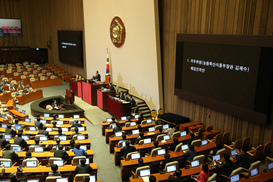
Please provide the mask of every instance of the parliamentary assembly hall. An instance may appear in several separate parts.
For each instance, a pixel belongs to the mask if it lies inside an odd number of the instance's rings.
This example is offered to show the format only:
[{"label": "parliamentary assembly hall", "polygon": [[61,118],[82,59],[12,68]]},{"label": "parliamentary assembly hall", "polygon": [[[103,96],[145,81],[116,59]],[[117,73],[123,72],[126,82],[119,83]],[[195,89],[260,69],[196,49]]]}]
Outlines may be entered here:
[{"label": "parliamentary assembly hall", "polygon": [[0,0],[0,182],[171,182],[253,182],[273,181],[273,1],[269,0]]}]

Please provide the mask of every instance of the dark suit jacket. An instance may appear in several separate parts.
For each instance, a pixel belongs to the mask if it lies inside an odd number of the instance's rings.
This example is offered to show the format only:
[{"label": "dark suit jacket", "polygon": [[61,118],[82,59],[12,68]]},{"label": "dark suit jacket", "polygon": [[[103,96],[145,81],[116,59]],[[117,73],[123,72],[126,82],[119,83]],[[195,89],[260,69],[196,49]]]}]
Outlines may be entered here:
[{"label": "dark suit jacket", "polygon": [[5,134],[9,134],[14,135],[15,134],[15,130],[14,130],[11,128],[6,128],[5,133]]},{"label": "dark suit jacket", "polygon": [[14,163],[15,163],[18,157],[18,154],[14,153],[16,152],[12,150],[5,150],[1,153],[3,154],[3,158],[11,159],[13,164]]},{"label": "dark suit jacket", "polygon": [[138,137],[135,142],[135,144],[138,144],[140,140],[143,140],[144,138],[145,137],[141,138]]},{"label": "dark suit jacket", "polygon": [[48,137],[49,137],[49,135],[48,131],[44,130],[40,130],[38,134],[40,135],[44,135]]},{"label": "dark suit jacket", "polygon": [[217,164],[216,169],[217,169],[219,174],[222,174],[229,177],[231,173],[234,168],[232,161],[226,161],[228,162],[224,162],[220,168]]},{"label": "dark suit jacket", "polygon": [[19,137],[15,137],[17,138],[14,138],[14,144],[20,145],[22,148],[26,148],[27,147],[27,143],[26,142],[23,138]]},{"label": "dark suit jacket", "polygon": [[91,165],[83,165],[79,164],[76,168],[75,170],[77,174],[91,174],[92,170],[93,169],[89,166]]},{"label": "dark suit jacket", "polygon": [[125,100],[125,99],[124,95],[119,95],[119,99],[124,100]]},{"label": "dark suit jacket", "polygon": [[81,127],[83,126],[79,123],[72,123],[74,124],[70,127]]},{"label": "dark suit jacket", "polygon": [[133,146],[127,146],[129,147],[126,146],[121,149],[121,153],[123,154],[123,157],[126,157],[128,153],[136,151],[136,148]]},{"label": "dark suit jacket", "polygon": [[183,154],[183,157],[187,158],[185,159],[191,161],[193,160],[193,159],[196,155],[196,151],[195,150],[193,151],[190,150],[188,151],[187,152]]},{"label": "dark suit jacket", "polygon": [[57,150],[55,151],[54,152],[54,157],[58,157],[64,159],[62,160],[66,160],[69,156],[65,150]]},{"label": "dark suit jacket", "polygon": [[169,150],[174,151],[176,147],[178,144],[172,143],[170,147],[169,146]]},{"label": "dark suit jacket", "polygon": [[113,85],[111,86],[110,87],[110,91],[115,91],[115,89]]},{"label": "dark suit jacket", "polygon": [[8,142],[4,139],[0,139],[0,149],[2,149],[6,146],[4,145]]},{"label": "dark suit jacket", "polygon": [[136,102],[133,98],[130,100],[128,101],[130,102],[132,107],[135,107],[136,106]]},{"label": "dark suit jacket", "polygon": [[43,126],[43,123],[36,121],[35,122],[35,127],[36,127],[40,130],[42,130]]},{"label": "dark suit jacket", "polygon": [[241,154],[236,157],[238,165],[238,167],[242,167],[248,169],[249,169],[250,165],[250,157],[248,153],[244,153],[242,154]]},{"label": "dark suit jacket", "polygon": [[161,165],[160,163],[160,168],[163,169],[164,169],[166,164],[173,161],[171,160],[173,159],[165,159],[167,160],[163,160],[162,163]]},{"label": "dark suit jacket", "polygon": [[184,177],[173,177],[171,174],[168,179],[169,182],[186,182],[189,180],[182,178]]},{"label": "dark suit jacket", "polygon": [[154,135],[154,140],[156,140],[157,136],[165,133],[158,133]]}]

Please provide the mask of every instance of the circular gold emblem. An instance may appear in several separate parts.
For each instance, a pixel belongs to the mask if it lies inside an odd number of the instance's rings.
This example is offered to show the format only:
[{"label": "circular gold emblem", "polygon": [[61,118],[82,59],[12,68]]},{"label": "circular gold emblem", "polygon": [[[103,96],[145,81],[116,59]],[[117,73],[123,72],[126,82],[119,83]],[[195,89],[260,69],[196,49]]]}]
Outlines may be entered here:
[{"label": "circular gold emblem", "polygon": [[124,43],[125,39],[125,33],[126,35],[125,28],[124,24],[120,17],[117,16],[113,18],[110,25],[110,35],[112,43],[117,47],[121,47]]}]

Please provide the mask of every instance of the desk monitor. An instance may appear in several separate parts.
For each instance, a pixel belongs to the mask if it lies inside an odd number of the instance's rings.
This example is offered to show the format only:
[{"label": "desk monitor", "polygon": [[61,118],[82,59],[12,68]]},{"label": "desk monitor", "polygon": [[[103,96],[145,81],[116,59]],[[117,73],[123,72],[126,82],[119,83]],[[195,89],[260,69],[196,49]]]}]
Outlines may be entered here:
[{"label": "desk monitor", "polygon": [[74,120],[75,119],[79,119],[80,117],[80,115],[73,115]]},{"label": "desk monitor", "polygon": [[140,157],[140,153],[132,153],[131,156],[131,160],[139,159]]},{"label": "desk monitor", "polygon": [[29,140],[29,136],[27,135],[22,135],[22,138],[26,141],[28,141]]},{"label": "desk monitor", "polygon": [[7,124],[2,124],[2,128],[5,129],[7,128]]},{"label": "desk monitor", "polygon": [[139,118],[139,115],[135,115],[134,118],[137,119]]},{"label": "desk monitor", "polygon": [[4,164],[4,167],[9,168],[11,167],[11,161],[0,161],[0,165]]},{"label": "desk monitor", "polygon": [[50,114],[46,113],[44,113],[44,118],[49,118],[50,116]]},{"label": "desk monitor", "polygon": [[152,119],[147,119],[146,122],[148,124],[152,123]]},{"label": "desk monitor", "polygon": [[6,180],[0,180],[0,182],[12,182],[8,179],[4,179]]},{"label": "desk monitor", "polygon": [[16,152],[21,152],[21,146],[12,146],[12,150]]},{"label": "desk monitor", "polygon": [[80,132],[84,132],[85,130],[85,128],[83,127],[78,127],[78,131]]},{"label": "desk monitor", "polygon": [[21,125],[15,125],[15,130],[18,130],[22,128]]},{"label": "desk monitor", "polygon": [[150,132],[155,132],[155,127],[149,127],[148,130]]},{"label": "desk monitor", "polygon": [[200,165],[199,160],[193,160],[195,161],[191,161],[191,168],[192,168],[196,167]]},{"label": "desk monitor", "polygon": [[58,114],[58,118],[61,119],[65,118],[64,117],[64,114]]},{"label": "desk monitor", "polygon": [[56,178],[56,182],[68,182],[68,177],[66,178]]},{"label": "desk monitor", "polygon": [[57,125],[63,125],[63,121],[62,120],[58,120],[57,123]]},{"label": "desk monitor", "polygon": [[34,152],[39,153],[43,153],[44,152],[44,148],[42,147],[35,147],[34,150]]},{"label": "desk monitor", "polygon": [[174,172],[176,171],[176,164],[172,165],[167,166],[167,173]]},{"label": "desk monitor", "polygon": [[2,114],[2,118],[5,119],[6,117],[6,115],[4,114]]},{"label": "desk monitor", "polygon": [[158,156],[163,155],[167,154],[166,153],[166,149],[159,149],[158,151],[157,149],[157,154]]},{"label": "desk monitor", "polygon": [[31,122],[31,118],[25,118],[25,122],[30,123]]},{"label": "desk monitor", "polygon": [[145,138],[144,140],[143,138],[143,143],[146,144],[150,144],[152,142],[151,138]]},{"label": "desk monitor", "polygon": [[150,169],[144,169],[139,171],[140,175],[140,177],[150,176]]},{"label": "desk monitor", "polygon": [[122,116],[121,119],[121,121],[123,121],[127,120],[127,116]]},{"label": "desk monitor", "polygon": [[108,118],[105,120],[109,123],[112,122],[112,118]]},{"label": "desk monitor", "polygon": [[87,149],[87,145],[81,145],[80,148],[86,151]]},{"label": "desk monitor", "polygon": [[258,175],[259,173],[259,172],[258,168],[253,168],[255,169],[250,170],[250,176],[253,177]]},{"label": "desk monitor", "polygon": [[24,110],[22,110],[22,114],[26,114],[26,111]]},{"label": "desk monitor", "polygon": [[165,124],[164,126],[163,124],[163,129],[168,129],[169,128],[169,124]]},{"label": "desk monitor", "polygon": [[62,132],[65,133],[63,132],[68,132],[69,131],[68,127],[62,127]]},{"label": "desk monitor", "polygon": [[181,133],[180,131],[180,136],[182,137],[187,135],[187,132],[186,131],[182,131]]},{"label": "desk monitor", "polygon": [[273,169],[273,162],[269,163],[268,162],[267,168],[268,166],[268,170],[269,170]]},{"label": "desk monitor", "polygon": [[181,146],[181,150],[184,151],[189,149],[188,145],[186,144],[185,144]]},{"label": "desk monitor", "polygon": [[40,180],[38,179],[28,179],[27,182],[40,182]]},{"label": "desk monitor", "polygon": [[237,154],[235,149],[233,150],[231,150],[231,156],[235,156]]},{"label": "desk monitor", "polygon": [[46,120],[40,120],[41,123],[45,125],[46,124]]},{"label": "desk monitor", "polygon": [[202,146],[203,146],[208,144],[208,140],[202,140]]},{"label": "desk monitor", "polygon": [[94,175],[90,175],[89,178],[89,182],[96,182],[96,176]]},{"label": "desk monitor", "polygon": [[36,127],[30,126],[29,129],[29,131],[36,131]]},{"label": "desk monitor", "polygon": [[67,140],[67,136],[58,136],[61,142],[62,141],[66,141]]},{"label": "desk monitor", "polygon": [[132,134],[134,135],[139,134],[139,129],[134,129],[136,130],[132,130]]},{"label": "desk monitor", "polygon": [[8,140],[12,138],[13,137],[9,134],[5,134],[4,136],[5,137],[3,138]]},{"label": "desk monitor", "polygon": [[171,139],[170,135],[165,135],[164,137],[163,135],[163,140],[166,140],[164,141],[169,140]]},{"label": "desk monitor", "polygon": [[64,164],[63,160],[53,160],[53,164],[55,164],[59,167],[64,166]]},{"label": "desk monitor", "polygon": [[26,167],[37,167],[37,160],[29,160],[27,161],[26,162]]},{"label": "desk monitor", "polygon": [[19,111],[19,109],[20,108],[16,107],[16,111]]},{"label": "desk monitor", "polygon": [[[86,164],[85,162],[86,165],[90,163],[89,160],[89,158],[86,158]],[[81,160],[83,159],[79,159],[79,164],[81,164]]]},{"label": "desk monitor", "polygon": [[77,135],[77,140],[85,140],[85,136],[83,135]]},{"label": "desk monitor", "polygon": [[130,122],[130,126],[136,126],[136,122]]},{"label": "desk monitor", "polygon": [[237,175],[230,176],[230,182],[239,182],[240,181],[240,177],[239,174],[235,174]]},{"label": "desk monitor", "polygon": [[40,141],[47,141],[47,136],[40,136]]},{"label": "desk monitor", "polygon": [[219,153],[218,155],[214,155],[213,157],[213,161],[215,161],[215,162],[220,160],[221,158]]},{"label": "desk monitor", "polygon": [[115,132],[115,137],[121,137],[122,135],[122,131],[117,131],[119,132]]},{"label": "desk monitor", "polygon": [[45,129],[47,130],[45,131],[52,132],[53,129],[50,127]]}]

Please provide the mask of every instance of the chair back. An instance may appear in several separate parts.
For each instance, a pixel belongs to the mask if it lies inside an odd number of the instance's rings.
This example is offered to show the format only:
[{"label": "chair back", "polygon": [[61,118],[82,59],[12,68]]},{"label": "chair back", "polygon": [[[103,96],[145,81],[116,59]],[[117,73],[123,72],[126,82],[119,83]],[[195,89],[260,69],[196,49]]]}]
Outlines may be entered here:
[{"label": "chair back", "polygon": [[156,156],[157,154],[157,150],[162,149],[161,147],[156,147],[158,148],[154,148],[151,152],[151,156]]},{"label": "chair back", "polygon": [[51,165],[53,165],[53,161],[54,161],[58,160],[63,161],[62,158],[56,157],[51,157],[48,159],[48,163]]},{"label": "chair back", "polygon": [[83,177],[88,176],[89,178],[90,174],[76,174],[74,180],[74,182],[82,182],[83,181]]},{"label": "chair back", "polygon": [[206,131],[208,131],[213,130],[213,126],[211,125],[210,125],[206,127]]},{"label": "chair back", "polygon": [[227,144],[229,140],[230,134],[230,132],[228,131],[224,133],[222,137],[222,145]]},{"label": "chair back", "polygon": [[262,158],[264,158],[269,154],[271,147],[271,143],[269,142],[270,143],[266,143],[264,146],[264,148],[262,154]]},{"label": "chair back", "polygon": [[256,161],[260,159],[261,159],[262,154],[264,147],[265,146],[261,145],[257,147],[254,153],[254,157],[253,155],[252,161]]},{"label": "chair back", "polygon": [[201,155],[196,156],[193,158],[193,162],[195,160],[199,160],[199,163],[202,164],[205,162],[205,155],[201,154]]},{"label": "chair back", "polygon": [[213,173],[213,175],[212,175],[208,178],[207,182],[216,181],[217,179],[217,173]]},{"label": "chair back", "polygon": [[261,167],[260,166],[261,162],[259,159],[258,161],[251,163],[249,170],[249,171],[253,169]]},{"label": "chair back", "polygon": [[201,139],[202,137],[202,133],[205,132],[205,127],[202,127],[198,129],[198,132],[196,138]]},{"label": "chair back", "polygon": [[138,153],[138,151],[134,151],[136,152],[131,152],[126,155],[126,159],[131,159],[131,155],[134,153]]},{"label": "chair back", "polygon": [[244,147],[249,148],[250,144],[250,137],[245,137],[242,142],[242,147]]},{"label": "chair back", "polygon": [[139,140],[138,144],[140,144],[138,145],[144,144],[144,140]]},{"label": "chair back", "polygon": [[215,138],[215,141],[216,145],[221,145],[222,141],[222,134],[217,134]]},{"label": "chair back", "polygon": [[152,110],[151,112],[151,116],[153,119],[157,118],[157,111],[156,110]]},{"label": "chair back", "polygon": [[123,141],[119,141],[117,145],[117,146],[122,147],[123,143]]},{"label": "chair back", "polygon": [[144,120],[142,121],[141,122],[142,125],[147,124],[147,120]]},{"label": "chair back", "polygon": [[180,143],[176,146],[175,151],[176,152],[177,152],[181,151],[181,147],[183,144],[184,143]]},{"label": "chair back", "polygon": [[179,165],[178,161],[172,161],[174,162],[170,162],[166,163],[165,168],[164,170],[167,171],[167,167],[172,165],[176,165],[176,169],[179,169]]},{"label": "chair back", "polygon": [[242,139],[239,139],[235,141],[234,149],[241,149],[242,147]]},{"label": "chair back", "polygon": [[125,125],[125,127],[130,127],[130,122],[126,122]]},{"label": "chair back", "polygon": [[179,138],[180,136],[180,131],[176,131],[178,132],[173,132],[172,136],[170,137],[173,138]]},{"label": "chair back", "polygon": [[220,156],[222,159],[225,152],[226,154],[226,149],[224,148],[221,149],[216,152],[216,155],[220,154]]},{"label": "chair back", "polygon": [[33,146],[29,146],[29,151],[32,152],[33,152],[35,147]]},{"label": "chair back", "polygon": [[201,143],[201,139],[197,139],[197,140],[192,141],[191,146],[192,144],[195,148],[196,145],[196,147],[200,147],[202,142]]},{"label": "chair back", "polygon": [[157,136],[156,141],[160,141],[164,139],[162,138],[167,134],[161,134]]},{"label": "chair back", "polygon": [[80,163],[80,159],[86,159],[86,156],[75,156],[77,157],[73,157],[72,162],[72,164],[79,164]]},{"label": "chair back", "polygon": [[163,130],[163,126],[161,125],[156,125],[155,128],[155,130],[159,130],[161,127]]},{"label": "chair back", "polygon": [[147,165],[147,166],[138,167],[135,172],[135,173],[138,177],[140,174],[140,170],[149,169],[150,169],[150,166]]},{"label": "chair back", "polygon": [[241,174],[242,172],[242,167],[238,167],[238,168],[233,170],[230,175],[231,176],[238,174]]},{"label": "chair back", "polygon": [[46,182],[56,182],[57,177],[58,178],[61,178],[61,176],[48,176],[45,181]]},{"label": "chair back", "polygon": [[164,114],[164,111],[161,107],[158,111],[158,115],[160,115]]}]

